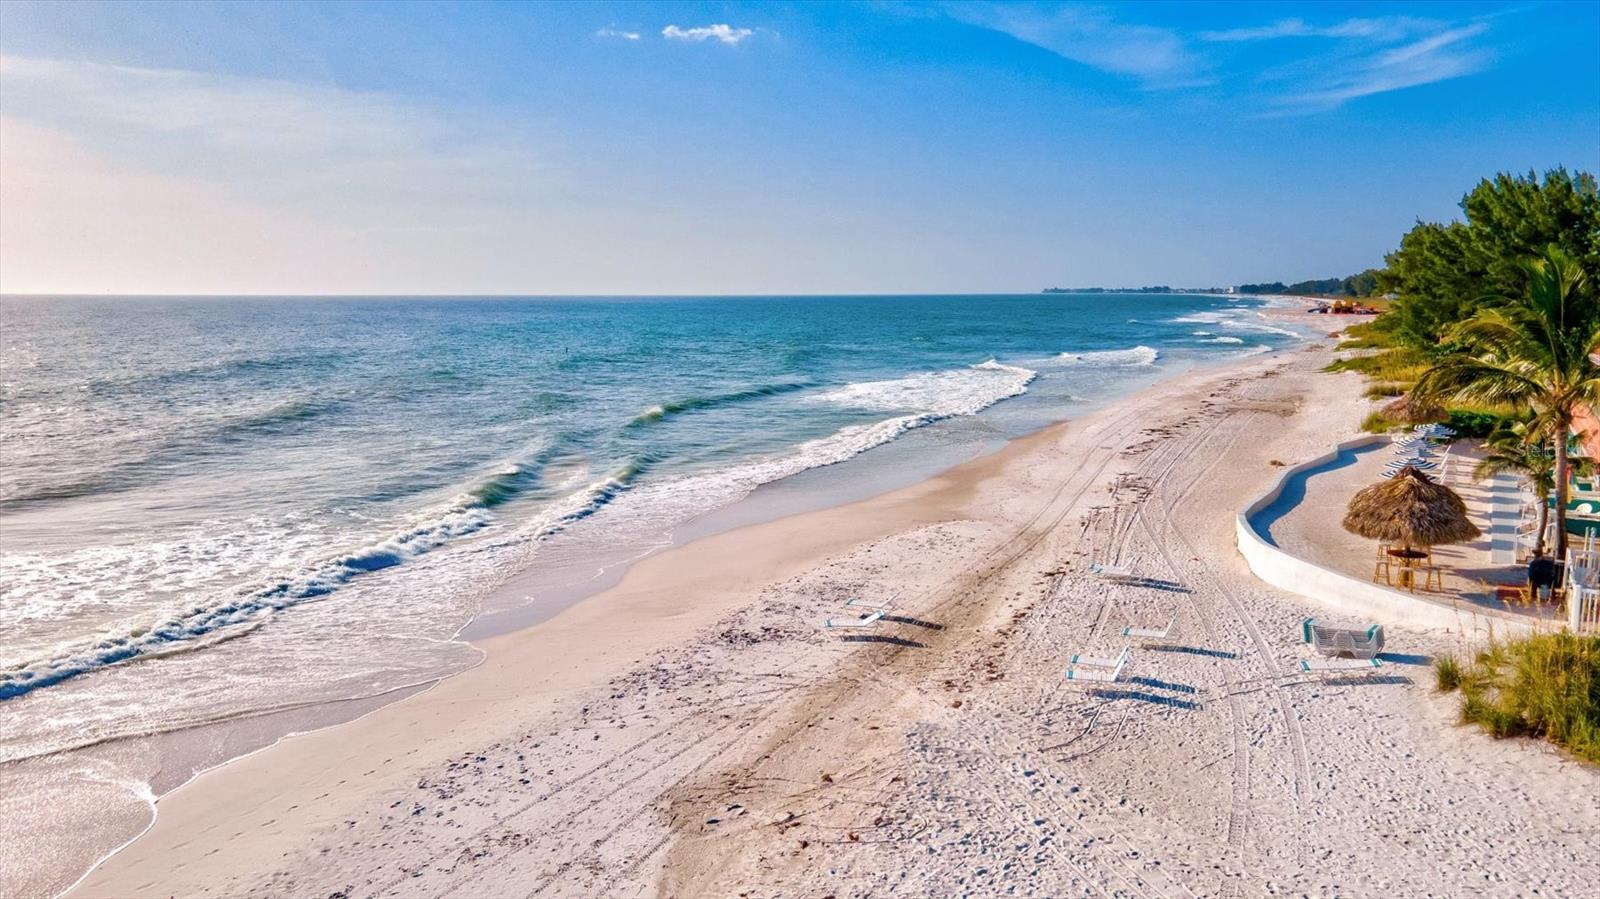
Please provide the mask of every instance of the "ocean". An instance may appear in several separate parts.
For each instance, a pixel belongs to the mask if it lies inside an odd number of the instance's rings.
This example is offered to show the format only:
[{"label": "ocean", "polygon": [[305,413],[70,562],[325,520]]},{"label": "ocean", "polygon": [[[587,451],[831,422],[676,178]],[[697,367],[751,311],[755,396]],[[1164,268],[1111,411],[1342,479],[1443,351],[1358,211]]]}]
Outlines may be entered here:
[{"label": "ocean", "polygon": [[[1180,369],[1290,347],[1298,335],[1261,315],[1262,301],[1203,295],[1100,294],[971,296],[530,298],[0,298],[0,634],[0,764],[333,700],[376,696],[471,666],[479,654],[461,635],[485,632],[484,621],[526,622],[549,614],[631,560],[670,544],[712,514],[765,492],[867,494],[937,470],[1047,424],[1077,416]],[[512,573],[550,570],[550,591],[486,610],[484,602]]]}]

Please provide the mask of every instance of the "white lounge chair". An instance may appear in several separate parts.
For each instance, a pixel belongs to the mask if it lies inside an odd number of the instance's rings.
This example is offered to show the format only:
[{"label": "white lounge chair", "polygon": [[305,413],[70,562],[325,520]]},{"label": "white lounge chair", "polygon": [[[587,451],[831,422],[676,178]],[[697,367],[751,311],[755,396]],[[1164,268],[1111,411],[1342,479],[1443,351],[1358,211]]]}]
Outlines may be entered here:
[{"label": "white lounge chair", "polygon": [[1381,625],[1373,624],[1364,630],[1330,627],[1317,625],[1310,616],[1302,620],[1302,635],[1305,643],[1310,644],[1323,656],[1336,656],[1347,655],[1356,659],[1371,660],[1382,650],[1384,643],[1384,632]]},{"label": "white lounge chair", "polygon": [[1122,636],[1149,642],[1165,642],[1171,639],[1173,626],[1175,622],[1175,617],[1160,629],[1153,628],[1125,627],[1122,632]]},{"label": "white lounge chair", "polygon": [[1110,566],[1099,563],[1095,563],[1090,566],[1090,570],[1102,578],[1111,581],[1124,583],[1135,582],[1142,580],[1128,568],[1120,566]]},{"label": "white lounge chair", "polygon": [[1382,664],[1381,660],[1374,658],[1370,659],[1312,659],[1298,661],[1298,667],[1302,673],[1318,673],[1344,671],[1364,671],[1381,668]]},{"label": "white lounge chair", "polygon": [[837,628],[853,628],[874,626],[885,614],[881,609],[856,619],[836,619],[832,618],[825,620],[824,627],[832,629]]},{"label": "white lounge chair", "polygon": [[1097,657],[1075,654],[1069,658],[1069,663],[1074,667],[1103,668],[1116,668],[1126,662],[1130,655],[1129,649],[1125,646],[1118,656],[1109,658],[1105,657]]},{"label": "white lounge chair", "polygon": [[1087,667],[1078,655],[1073,657],[1074,665],[1067,670],[1065,679],[1072,681],[1106,683],[1117,682],[1131,656],[1126,647],[1115,661],[1115,665],[1110,667],[1099,665]]}]

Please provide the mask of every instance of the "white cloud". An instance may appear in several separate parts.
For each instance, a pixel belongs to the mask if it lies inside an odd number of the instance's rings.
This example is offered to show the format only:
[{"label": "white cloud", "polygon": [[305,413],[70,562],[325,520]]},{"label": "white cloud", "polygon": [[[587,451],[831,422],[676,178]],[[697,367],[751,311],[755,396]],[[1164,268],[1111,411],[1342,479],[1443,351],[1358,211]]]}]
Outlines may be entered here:
[{"label": "white cloud", "polygon": [[1487,50],[1470,45],[1470,40],[1486,31],[1488,24],[1481,22],[1444,31],[1398,46],[1385,49],[1336,68],[1330,79],[1283,98],[1280,105],[1284,111],[1313,112],[1333,108],[1353,99],[1447,80],[1480,72],[1492,65],[1493,57]]},{"label": "white cloud", "polygon": [[1191,52],[1182,36],[1169,28],[1119,23],[1103,10],[1081,6],[1047,6],[1029,3],[952,3],[941,8],[955,20],[1002,33],[1073,61],[1115,74],[1132,77],[1152,88],[1190,87],[1212,82],[1204,60]]},{"label": "white cloud", "polygon": [[726,45],[733,46],[752,36],[754,31],[748,28],[734,28],[727,24],[714,24],[700,27],[682,28],[674,24],[670,24],[661,31],[662,36],[668,39],[699,42],[715,40]]},{"label": "white cloud", "polygon": [[467,202],[495,195],[509,176],[523,184],[539,170],[527,136],[502,123],[483,125],[466,116],[446,117],[385,93],[187,71],[8,56],[1,58],[7,116],[74,136],[89,151],[149,171],[226,183],[231,191],[273,202],[305,199],[382,207],[408,196]]},{"label": "white cloud", "polygon": [[0,138],[0,262],[5,291],[229,291],[275,284],[286,290],[361,290],[411,277],[420,285],[445,273],[427,269],[450,242],[468,245],[527,211],[549,209],[552,196],[568,189],[538,158],[532,136],[500,121],[437,113],[392,95],[260,79],[63,60],[0,57],[6,99]]},{"label": "white cloud", "polygon": [[611,27],[604,27],[595,32],[595,36],[601,38],[619,39],[629,41],[637,41],[641,39],[641,33],[634,31],[619,30]]}]

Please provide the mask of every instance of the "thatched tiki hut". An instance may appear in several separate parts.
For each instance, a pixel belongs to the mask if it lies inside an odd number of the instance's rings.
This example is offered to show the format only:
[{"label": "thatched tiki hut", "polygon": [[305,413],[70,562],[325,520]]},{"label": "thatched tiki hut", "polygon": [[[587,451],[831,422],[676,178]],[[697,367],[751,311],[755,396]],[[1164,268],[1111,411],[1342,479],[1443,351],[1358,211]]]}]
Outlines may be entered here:
[{"label": "thatched tiki hut", "polygon": [[1408,393],[1382,407],[1381,414],[1387,418],[1414,424],[1421,424],[1443,422],[1449,419],[1449,413],[1443,406],[1432,400],[1417,397]]},{"label": "thatched tiki hut", "polygon": [[1462,542],[1478,537],[1481,532],[1467,517],[1465,504],[1457,494],[1448,487],[1434,482],[1414,467],[1405,466],[1391,480],[1362,489],[1351,500],[1343,524],[1346,531],[1371,539],[1401,545],[1407,549]]}]

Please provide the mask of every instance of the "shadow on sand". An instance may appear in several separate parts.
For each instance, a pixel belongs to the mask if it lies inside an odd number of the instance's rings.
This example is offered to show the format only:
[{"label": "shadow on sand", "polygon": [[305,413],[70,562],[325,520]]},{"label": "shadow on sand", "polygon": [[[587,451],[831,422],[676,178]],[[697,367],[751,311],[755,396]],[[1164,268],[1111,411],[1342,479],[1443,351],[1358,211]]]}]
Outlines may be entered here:
[{"label": "shadow on sand", "polygon": [[1401,675],[1384,675],[1374,676],[1352,675],[1293,681],[1285,686],[1300,686],[1304,685],[1319,686],[1344,686],[1409,685],[1414,683],[1411,678]]},{"label": "shadow on sand", "polygon": [[848,635],[841,637],[841,642],[879,643],[911,648],[926,648],[926,644],[917,641],[899,637],[883,635]]},{"label": "shadow on sand", "polygon": [[881,620],[887,622],[916,626],[932,630],[944,630],[944,625],[907,616],[887,615],[886,613]]},{"label": "shadow on sand", "polygon": [[1157,689],[1188,694],[1193,694],[1197,692],[1196,688],[1190,685],[1165,681],[1148,677],[1137,676],[1128,678],[1128,682]]},{"label": "shadow on sand", "polygon": [[1201,708],[1200,704],[1192,701],[1163,696],[1138,690],[1120,690],[1098,689],[1090,692],[1094,697],[1110,700],[1127,699],[1187,710],[1197,710]]},{"label": "shadow on sand", "polygon": [[1177,582],[1154,578],[1143,577],[1127,581],[1130,585],[1169,592],[1186,594],[1194,592],[1191,588]]},{"label": "shadow on sand", "polygon": [[1433,660],[1431,656],[1419,654],[1382,652],[1378,656],[1383,662],[1402,665],[1425,666],[1432,664]]},{"label": "shadow on sand", "polygon": [[1153,651],[1183,653],[1225,659],[1234,659],[1238,657],[1237,653],[1227,651],[1180,645],[1168,645],[1166,646],[1151,646],[1147,648]]}]

